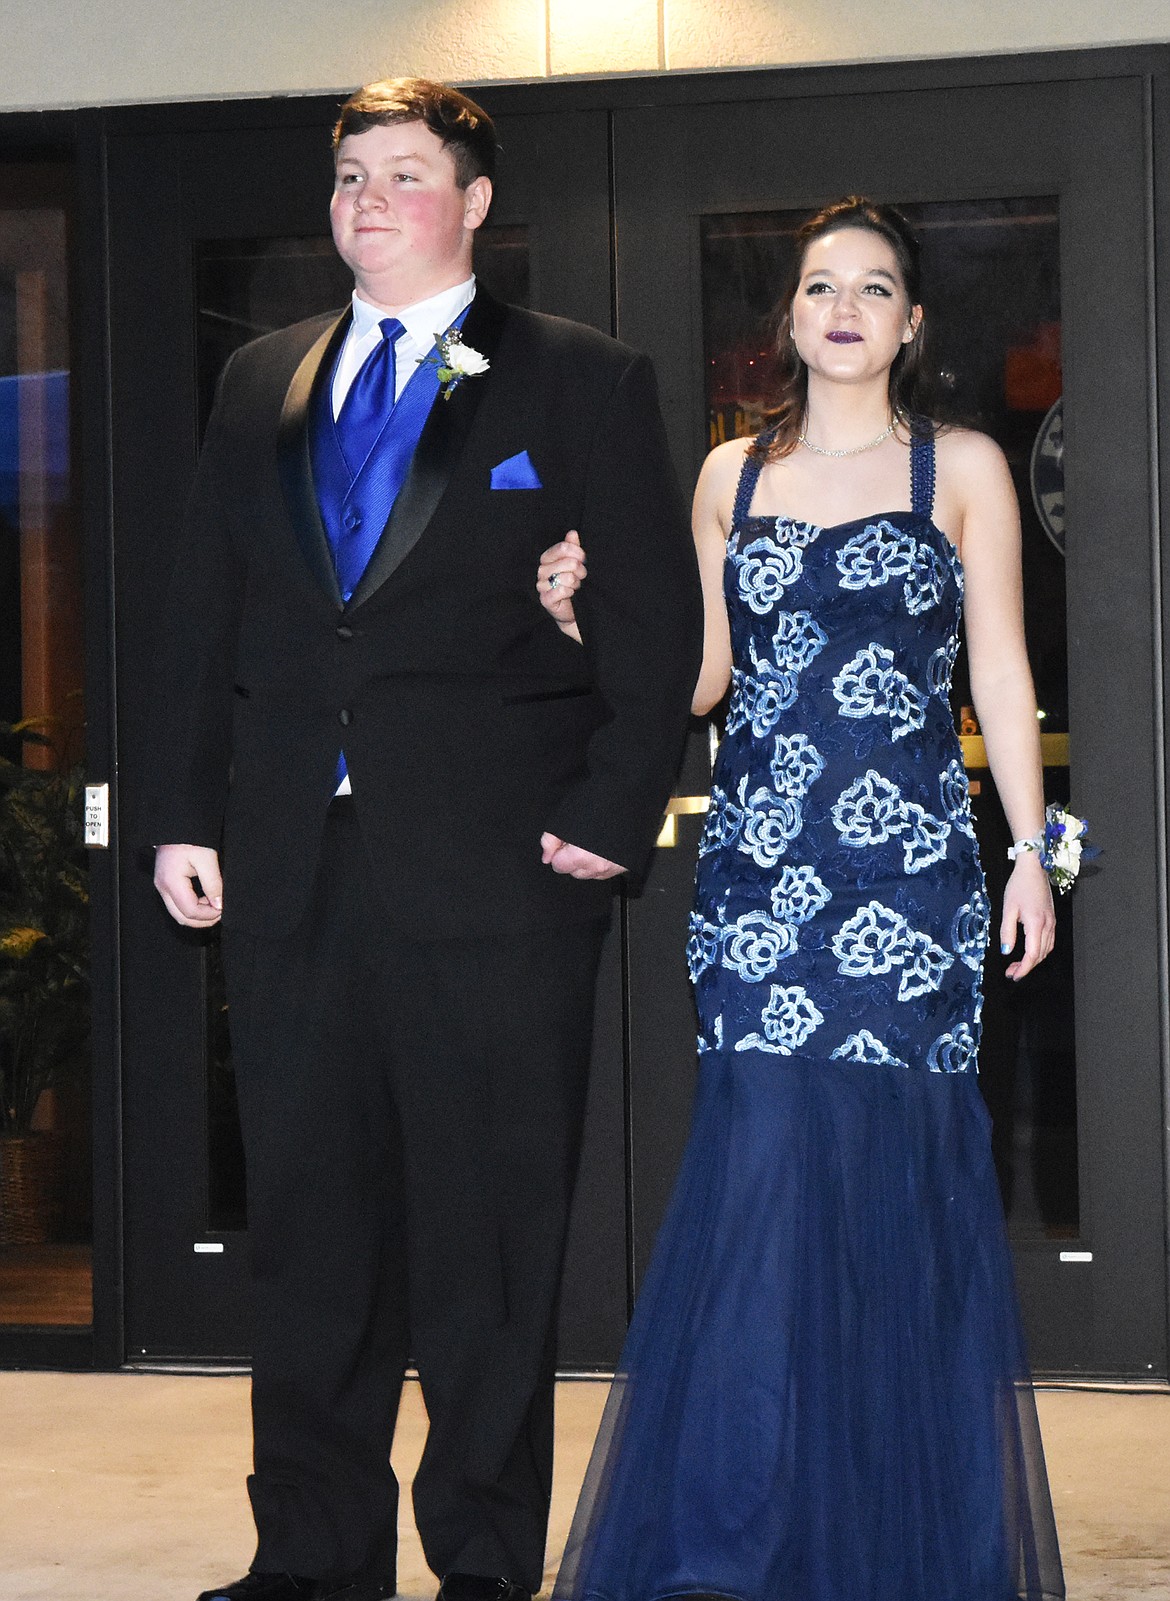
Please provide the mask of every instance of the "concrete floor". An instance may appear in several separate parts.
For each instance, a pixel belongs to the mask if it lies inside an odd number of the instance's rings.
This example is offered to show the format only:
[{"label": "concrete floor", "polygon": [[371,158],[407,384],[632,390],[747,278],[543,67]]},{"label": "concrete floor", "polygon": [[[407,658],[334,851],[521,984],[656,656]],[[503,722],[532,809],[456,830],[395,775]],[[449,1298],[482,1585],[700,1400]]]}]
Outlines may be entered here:
[{"label": "concrete floor", "polygon": [[[235,1577],[247,1568],[254,1542],[242,1482],[248,1467],[248,1387],[243,1378],[122,1374],[0,1373],[0,1601],[189,1601],[209,1583]],[[1038,1397],[1071,1601],[1170,1601],[1170,1395],[1047,1391]],[[563,1383],[559,1396],[557,1479],[549,1546],[551,1582],[606,1390],[602,1383]],[[409,1384],[395,1450],[396,1467],[405,1480],[414,1472],[425,1424],[417,1385]],[[435,1587],[405,1516],[399,1578],[403,1601],[433,1601]]]}]

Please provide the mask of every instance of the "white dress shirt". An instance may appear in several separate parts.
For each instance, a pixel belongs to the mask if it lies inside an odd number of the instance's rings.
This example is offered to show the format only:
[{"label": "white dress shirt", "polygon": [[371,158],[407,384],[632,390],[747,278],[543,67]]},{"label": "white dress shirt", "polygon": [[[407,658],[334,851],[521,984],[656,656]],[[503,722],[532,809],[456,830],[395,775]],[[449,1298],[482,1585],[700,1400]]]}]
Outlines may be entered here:
[{"label": "white dress shirt", "polygon": [[[474,275],[461,284],[400,310],[396,315],[405,328],[395,344],[395,399],[399,396],[419,364],[431,351],[438,335],[444,332],[474,298],[476,283]],[[356,374],[383,337],[380,324],[390,313],[378,308],[361,298],[355,289],[352,296],[352,322],[335,369],[331,396],[333,415],[337,418]],[[352,793],[348,771],[335,792],[339,796]]]},{"label": "white dress shirt", "polygon": [[332,391],[333,416],[337,418],[355,376],[383,336],[379,325],[387,316],[395,315],[405,328],[395,344],[396,399],[414,373],[420,360],[424,359],[434,347],[436,336],[444,332],[474,298],[476,281],[473,276],[463,283],[391,314],[378,308],[361,298],[355,289],[352,297],[353,319],[335,369]]}]

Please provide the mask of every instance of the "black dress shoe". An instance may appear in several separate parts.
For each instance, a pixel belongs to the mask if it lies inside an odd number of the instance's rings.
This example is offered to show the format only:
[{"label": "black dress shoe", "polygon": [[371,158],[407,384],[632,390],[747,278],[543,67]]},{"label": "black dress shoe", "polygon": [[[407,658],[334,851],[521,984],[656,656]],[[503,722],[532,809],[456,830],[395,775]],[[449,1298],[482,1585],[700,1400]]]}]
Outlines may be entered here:
[{"label": "black dress shoe", "polygon": [[283,1573],[250,1572],[231,1583],[209,1589],[201,1593],[196,1601],[313,1601],[318,1585],[318,1580]]},{"label": "black dress shoe", "polygon": [[436,1601],[532,1601],[533,1593],[512,1580],[462,1573],[449,1573],[443,1579]]},{"label": "black dress shoe", "polygon": [[250,1572],[233,1583],[205,1591],[198,1597],[198,1601],[389,1601],[396,1593],[395,1581],[325,1581],[284,1574]]},{"label": "black dress shoe", "polygon": [[396,1585],[394,1581],[380,1581],[358,1580],[339,1584],[323,1581],[310,1594],[310,1601],[391,1601],[396,1594]]}]

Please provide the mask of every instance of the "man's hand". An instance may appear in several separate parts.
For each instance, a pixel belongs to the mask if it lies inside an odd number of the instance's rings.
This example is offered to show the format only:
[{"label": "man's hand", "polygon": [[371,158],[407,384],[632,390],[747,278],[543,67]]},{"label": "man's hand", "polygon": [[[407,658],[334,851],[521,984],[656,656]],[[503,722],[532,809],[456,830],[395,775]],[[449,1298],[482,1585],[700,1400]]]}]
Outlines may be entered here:
[{"label": "man's hand", "polygon": [[589,851],[568,843],[546,831],[541,838],[543,863],[552,867],[555,872],[572,876],[578,879],[608,879],[626,872],[624,867]]},{"label": "man's hand", "polygon": [[[184,844],[167,844],[156,847],[154,883],[172,917],[180,924],[193,927],[208,927],[218,922],[222,914],[222,880],[218,855],[214,849]],[[193,879],[198,879],[202,894],[196,894]]]}]

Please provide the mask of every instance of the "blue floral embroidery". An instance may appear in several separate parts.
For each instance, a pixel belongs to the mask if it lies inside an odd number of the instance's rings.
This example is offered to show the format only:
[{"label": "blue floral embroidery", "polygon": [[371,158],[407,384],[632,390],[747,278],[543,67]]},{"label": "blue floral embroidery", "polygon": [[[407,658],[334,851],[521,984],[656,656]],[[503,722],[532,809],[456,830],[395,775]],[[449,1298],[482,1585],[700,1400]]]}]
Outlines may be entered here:
[{"label": "blue floral embroidery", "polygon": [[904,598],[908,612],[912,615],[919,615],[936,606],[941,599],[945,583],[946,573],[940,557],[929,545],[920,542],[916,549],[912,571],[904,587]]},{"label": "blue floral embroidery", "polygon": [[700,975],[715,962],[718,956],[721,933],[720,929],[697,912],[692,912],[689,921],[689,935],[686,949],[689,975],[692,983],[696,982]]},{"label": "blue floral embroidery", "polygon": [[700,857],[734,842],[740,829],[742,818],[741,809],[730,800],[722,788],[716,785],[712,788],[704,827],[700,838],[699,851]]},{"label": "blue floral embroidery", "polygon": [[849,1037],[831,1053],[832,1058],[863,1064],[906,1068],[908,1064],[889,1050],[885,1044],[868,1030],[862,1029]]},{"label": "blue floral embroidery", "polygon": [[838,970],[848,978],[861,978],[880,975],[901,968],[897,1000],[906,1001],[937,989],[946,970],[952,965],[954,958],[923,933],[917,931],[898,913],[874,899],[845,922],[832,942],[832,951],[838,958]]},{"label": "blue floral embroidery", "polygon": [[778,736],[775,742],[775,753],[769,766],[776,792],[800,800],[824,770],[825,761],[805,734]]},{"label": "blue floral embroidery", "polygon": [[735,970],[745,982],[758,983],[773,972],[782,960],[797,948],[796,932],[790,925],[773,921],[764,912],[753,912],[744,915],[726,929],[722,960],[723,966]]},{"label": "blue floral embroidery", "polygon": [[773,912],[779,920],[793,924],[801,924],[810,921],[833,897],[812,866],[786,864],[781,870],[776,882],[771,889],[770,900]]},{"label": "blue floral embroidery", "polygon": [[771,790],[762,787],[746,798],[746,776],[741,782],[739,796],[743,809],[742,833],[737,849],[751,857],[761,867],[772,868],[786,852],[790,842],[798,836],[804,823],[800,802],[788,796],[778,796]]},{"label": "blue floral embroidery", "polygon": [[913,537],[884,520],[866,527],[843,545],[837,557],[836,565],[841,575],[840,588],[855,590],[883,585],[893,579],[906,576],[910,573],[917,546]]},{"label": "blue floral embroidery", "polygon": [[950,830],[950,825],[929,814],[920,805],[909,803],[904,806],[904,868],[907,873],[917,873],[945,857]]},{"label": "blue floral embroidery", "polygon": [[841,707],[841,715],[854,718],[885,715],[888,710],[890,676],[893,670],[894,655],[892,651],[876,644],[871,644],[852,659],[833,680],[833,692]]},{"label": "blue floral embroidery", "polygon": [[894,652],[872,642],[844,666],[833,680],[833,694],[840,704],[840,715],[852,718],[888,716],[894,724],[893,738],[897,739],[923,726],[926,700],[904,675],[894,668]]},{"label": "blue floral embroidery", "polygon": [[800,576],[802,569],[802,557],[799,549],[788,546],[778,546],[766,539],[755,541],[744,549],[739,559],[738,584],[740,594],[754,613],[764,615],[775,607],[783,597],[784,590]]},{"label": "blue floral embroidery", "polygon": [[927,663],[927,684],[929,691],[946,701],[950,694],[954,664],[958,653],[959,643],[958,636],[954,636],[932,653]]},{"label": "blue floral embroidery", "polygon": [[738,1040],[735,1050],[757,1049],[783,1055],[790,1055],[804,1045],[810,1035],[824,1020],[824,1016],[810,998],[803,986],[773,986],[770,990],[770,998],[761,1015],[763,1035],[754,1033]]},{"label": "blue floral embroidery", "polygon": [[696,982],[703,1048],[819,1056],[853,1072],[973,1068],[980,1006],[979,977],[989,913],[979,874],[968,792],[946,705],[956,656],[962,573],[953,549],[921,511],[823,529],[786,518],[744,516],[747,477],[728,542],[725,581],[733,659],[731,704],[700,847],[698,909],[689,929],[688,962]]},{"label": "blue floral embroidery", "polygon": [[900,914],[874,900],[844,923],[832,942],[832,950],[838,958],[839,971],[846,976],[859,978],[886,973],[904,961],[913,931]]},{"label": "blue floral embroidery", "polygon": [[775,520],[774,528],[778,543],[791,545],[802,550],[814,542],[822,531],[818,525],[795,520],[782,516]]},{"label": "blue floral embroidery", "polygon": [[887,710],[893,724],[892,737],[896,740],[924,725],[926,702],[920,691],[912,685],[902,673],[892,672],[889,681]]},{"label": "blue floral embroidery", "polygon": [[969,783],[964,766],[958,758],[953,758],[940,776],[940,794],[943,812],[952,825],[971,838],[976,837],[970,810]]},{"label": "blue floral embroidery", "polygon": [[898,992],[898,1001],[907,1001],[937,990],[946,971],[953,965],[954,957],[923,933],[913,932],[903,962],[903,970]]},{"label": "blue floral embroidery", "polygon": [[981,971],[988,942],[990,923],[990,906],[986,892],[978,889],[973,896],[957,910],[952,924],[951,939],[955,952],[966,965],[977,972]]},{"label": "blue floral embroidery", "polygon": [[778,721],[783,712],[793,704],[797,695],[797,673],[779,668],[769,660],[758,658],[753,646],[752,655],[755,672],[750,675],[735,668],[732,675],[732,692],[726,732],[733,735],[746,723],[750,723],[754,735],[759,739],[768,734]]},{"label": "blue floral embroidery", "polygon": [[954,1030],[946,1032],[934,1040],[927,1053],[928,1065],[931,1072],[946,1073],[964,1073],[976,1064],[978,1041],[974,1030],[965,1022],[960,1022]]},{"label": "blue floral embroidery", "polygon": [[842,792],[832,810],[833,822],[846,846],[859,849],[881,844],[904,827],[903,801],[900,788],[871,769]]},{"label": "blue floral embroidery", "polygon": [[787,672],[798,674],[814,659],[827,642],[827,636],[808,611],[778,612],[772,643],[776,665]]}]

